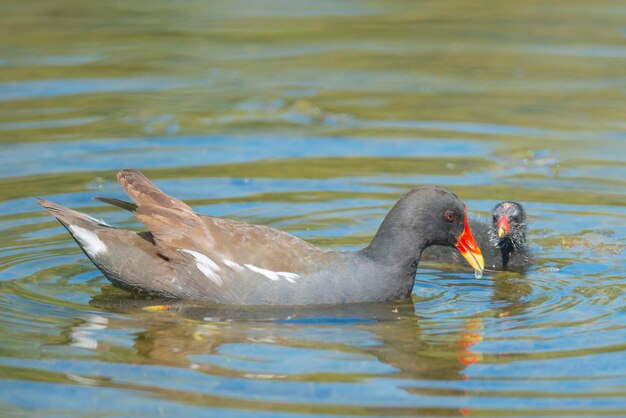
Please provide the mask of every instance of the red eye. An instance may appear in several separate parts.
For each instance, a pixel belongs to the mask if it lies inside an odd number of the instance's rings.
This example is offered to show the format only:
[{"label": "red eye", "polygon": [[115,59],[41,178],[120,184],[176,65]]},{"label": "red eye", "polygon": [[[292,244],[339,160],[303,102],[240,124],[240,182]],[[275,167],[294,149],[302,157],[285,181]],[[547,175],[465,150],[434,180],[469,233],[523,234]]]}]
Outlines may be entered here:
[{"label": "red eye", "polygon": [[444,219],[448,222],[452,222],[455,220],[455,216],[454,212],[450,211],[446,211],[444,214]]}]

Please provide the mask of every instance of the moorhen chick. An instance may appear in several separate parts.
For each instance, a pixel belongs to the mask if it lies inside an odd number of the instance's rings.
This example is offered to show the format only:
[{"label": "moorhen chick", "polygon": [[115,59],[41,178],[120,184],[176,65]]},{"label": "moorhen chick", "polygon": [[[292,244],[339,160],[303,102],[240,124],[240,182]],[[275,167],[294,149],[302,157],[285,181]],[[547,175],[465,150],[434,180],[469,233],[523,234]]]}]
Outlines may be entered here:
[{"label": "moorhen chick", "polygon": [[482,254],[472,235],[463,202],[453,193],[434,186],[419,187],[402,196],[385,218],[370,244],[360,251],[347,252],[319,248],[278,229],[197,214],[187,204],[164,193],[137,170],[123,169],[117,175],[118,181],[134,203],[104,197],[99,200],[130,210],[149,230],[145,232],[116,229],[97,219],[42,199],[38,203],[60,221],[86,255],[114,285],[162,297],[208,301],[221,304],[252,305],[270,304],[279,305],[329,304],[386,301],[411,296],[417,267],[423,250],[432,245],[446,245],[455,248],[475,270],[482,272],[484,265]]},{"label": "moorhen chick", "polygon": [[[528,246],[527,237],[527,225],[525,211],[521,204],[511,201],[504,201],[497,204],[492,211],[492,219],[491,224],[480,219],[470,219],[470,225],[479,246],[483,251],[486,268],[490,270],[506,270],[522,272],[529,268],[533,262],[532,254]],[[463,261],[454,251],[449,251],[449,248],[441,246],[432,246],[425,250],[422,256],[422,261],[434,261],[449,264],[457,264]]]}]

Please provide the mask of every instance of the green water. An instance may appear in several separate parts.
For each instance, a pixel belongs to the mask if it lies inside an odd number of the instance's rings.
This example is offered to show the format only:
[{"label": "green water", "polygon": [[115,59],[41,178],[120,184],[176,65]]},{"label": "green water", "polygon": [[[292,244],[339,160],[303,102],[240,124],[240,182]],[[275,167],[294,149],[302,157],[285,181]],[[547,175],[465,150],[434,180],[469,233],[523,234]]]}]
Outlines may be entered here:
[{"label": "green water", "polygon": [[[227,2],[5,0],[0,3],[0,336],[0,416],[100,417],[109,416],[439,416],[626,416],[626,179],[626,7],[620,1],[512,2],[231,1]],[[420,265],[412,302],[301,309],[237,309],[174,303],[170,312],[144,309],[161,302],[137,298],[112,288],[54,219],[39,209],[33,196],[42,196],[126,228],[142,227],[131,215],[91,200],[100,195],[123,197],[114,175],[122,167],[139,167],[165,191],[187,201],[199,212],[278,227],[319,245],[353,250],[367,244],[386,212],[400,194],[419,184],[436,183],[457,193],[475,214],[486,216],[498,200],[513,199],[525,204],[536,265],[526,274],[497,273],[476,281],[470,269]]]}]

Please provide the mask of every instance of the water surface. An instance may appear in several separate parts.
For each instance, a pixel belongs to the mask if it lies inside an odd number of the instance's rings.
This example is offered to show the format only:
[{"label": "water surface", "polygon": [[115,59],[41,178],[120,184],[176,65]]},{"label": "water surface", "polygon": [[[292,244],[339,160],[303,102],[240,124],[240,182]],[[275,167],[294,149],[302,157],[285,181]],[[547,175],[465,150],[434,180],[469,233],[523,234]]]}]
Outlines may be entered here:
[{"label": "water surface", "polygon": [[[342,1],[184,2],[117,0],[102,2],[7,0],[0,7],[0,221],[0,416],[279,416],[574,416],[623,415],[626,408],[626,287],[624,247],[626,236],[626,77],[626,10],[622,2],[607,0],[592,2],[398,2]],[[477,281],[468,267],[419,266],[412,301],[324,308],[238,309],[174,302],[168,312],[149,309],[163,302],[134,297],[111,287],[53,218],[39,209],[33,196],[42,196],[126,228],[142,227],[131,215],[91,200],[100,195],[123,197],[114,175],[122,167],[139,167],[164,190],[192,204],[199,212],[278,227],[319,245],[351,250],[366,245],[397,196],[419,184],[434,183],[455,191],[476,215],[485,215],[501,199],[522,201],[530,217],[530,238],[538,262],[527,274],[489,273]]]}]

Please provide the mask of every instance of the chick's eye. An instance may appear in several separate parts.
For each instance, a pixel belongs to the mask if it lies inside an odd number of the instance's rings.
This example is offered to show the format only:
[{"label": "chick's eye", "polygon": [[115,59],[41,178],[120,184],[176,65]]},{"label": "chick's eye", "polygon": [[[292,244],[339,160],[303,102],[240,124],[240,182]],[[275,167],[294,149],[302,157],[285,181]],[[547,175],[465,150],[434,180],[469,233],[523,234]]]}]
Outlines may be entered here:
[{"label": "chick's eye", "polygon": [[448,222],[452,222],[455,220],[455,216],[454,212],[450,211],[446,211],[444,214],[444,219]]}]

